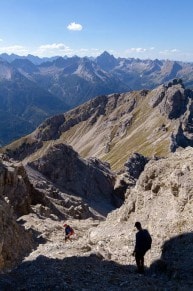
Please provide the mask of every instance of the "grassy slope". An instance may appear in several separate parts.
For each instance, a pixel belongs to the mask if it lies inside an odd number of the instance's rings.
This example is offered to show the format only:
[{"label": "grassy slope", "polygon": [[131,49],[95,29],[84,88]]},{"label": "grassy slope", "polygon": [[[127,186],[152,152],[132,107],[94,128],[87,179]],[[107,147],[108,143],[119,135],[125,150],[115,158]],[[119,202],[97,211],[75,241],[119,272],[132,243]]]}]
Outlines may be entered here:
[{"label": "grassy slope", "polygon": [[122,167],[122,166],[128,158],[129,155],[135,152],[138,152],[146,156],[150,157],[154,155],[164,156],[168,154],[169,150],[169,137],[172,131],[172,127],[170,123],[167,129],[167,133],[157,129],[160,128],[162,124],[167,124],[168,120],[164,117],[159,114],[156,109],[152,109],[148,104],[148,100],[150,96],[146,98],[139,100],[137,108],[133,112],[134,117],[131,125],[128,129],[126,135],[113,145],[111,151],[107,154],[102,157],[111,164],[113,169],[118,169]]},{"label": "grassy slope", "polygon": [[[118,102],[115,107],[113,101],[110,97],[105,109],[105,113],[99,116],[95,123],[91,124],[90,121],[93,116],[86,120],[80,122],[61,134],[60,139],[43,142],[43,147],[38,150],[24,161],[27,161],[36,159],[43,154],[46,148],[56,143],[64,142],[70,144],[82,156],[86,158],[92,156],[96,156],[101,159],[110,163],[113,170],[117,170],[121,168],[128,158],[134,151],[150,157],[155,155],[162,156],[166,156],[169,151],[170,136],[175,126],[175,121],[173,123],[164,116],[159,113],[159,108],[152,108],[149,106],[149,102],[152,97],[152,91],[145,96],[141,96],[139,91],[120,95],[122,96],[117,102]],[[33,134],[16,141],[7,147],[12,149],[16,148],[24,141],[28,143],[33,142]],[[128,110],[130,101],[135,99],[137,106],[130,112]],[[78,111],[80,112],[88,110],[88,102]],[[66,117],[71,118],[77,114],[72,110]],[[131,118],[132,121],[122,130],[124,123]],[[108,143],[108,151],[104,150]],[[166,129],[162,130],[163,123]]]},{"label": "grassy slope", "polygon": [[[132,95],[137,101],[137,107],[133,110],[132,115],[133,115],[132,124],[128,126],[126,132],[120,136],[118,132],[121,123],[124,118],[122,117],[117,120],[109,126],[109,120],[120,113],[124,111],[124,104],[114,110],[110,115],[107,120],[106,116],[101,116],[93,126],[89,125],[88,121],[81,122],[66,132],[62,134],[60,141],[64,141],[72,145],[83,157],[87,157],[95,155],[104,160],[109,162],[114,170],[120,169],[128,158],[133,152],[138,152],[146,156],[155,156],[153,155],[163,156],[167,155],[169,151],[170,135],[174,128],[175,124],[170,121],[159,113],[158,109],[153,109],[149,106],[148,102],[151,97],[151,92],[145,97],[141,97],[138,92],[133,92]],[[105,145],[109,140],[110,150],[107,154],[104,150]],[[167,129],[165,131],[160,129],[163,123],[165,124]]]}]

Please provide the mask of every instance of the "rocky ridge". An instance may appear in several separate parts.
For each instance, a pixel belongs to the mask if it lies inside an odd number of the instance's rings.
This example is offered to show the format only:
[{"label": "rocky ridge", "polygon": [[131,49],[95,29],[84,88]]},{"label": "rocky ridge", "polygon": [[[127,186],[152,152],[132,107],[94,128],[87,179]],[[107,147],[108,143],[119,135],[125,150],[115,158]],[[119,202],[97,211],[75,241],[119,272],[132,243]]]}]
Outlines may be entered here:
[{"label": "rocky ridge", "polygon": [[113,170],[120,170],[122,166],[126,161],[129,155],[137,152],[150,158],[154,156],[164,156],[180,147],[193,146],[192,125],[192,109],[193,95],[192,90],[185,88],[181,80],[176,79],[166,85],[162,85],[151,91],[145,90],[120,94],[116,94],[100,96],[62,115],[52,117],[39,126],[33,133],[11,144],[5,148],[6,153],[13,158],[25,161],[33,160],[37,155],[41,156],[42,152],[50,145],[60,143],[68,143],[82,156],[86,158],[94,156],[111,164]]}]

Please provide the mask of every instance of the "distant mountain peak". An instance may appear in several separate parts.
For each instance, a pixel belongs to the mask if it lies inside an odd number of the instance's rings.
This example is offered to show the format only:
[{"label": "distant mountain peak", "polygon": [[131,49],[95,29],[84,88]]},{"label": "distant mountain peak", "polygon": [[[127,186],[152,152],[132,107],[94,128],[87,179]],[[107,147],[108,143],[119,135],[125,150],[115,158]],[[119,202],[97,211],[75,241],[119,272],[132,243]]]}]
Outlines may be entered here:
[{"label": "distant mountain peak", "polygon": [[99,56],[102,56],[105,57],[103,56],[108,57],[113,57],[114,59],[114,56],[109,53],[110,52],[105,51]]},{"label": "distant mountain peak", "polygon": [[109,71],[115,67],[118,63],[118,61],[114,56],[110,54],[106,51],[104,51],[101,55],[96,58],[96,63],[104,70]]}]

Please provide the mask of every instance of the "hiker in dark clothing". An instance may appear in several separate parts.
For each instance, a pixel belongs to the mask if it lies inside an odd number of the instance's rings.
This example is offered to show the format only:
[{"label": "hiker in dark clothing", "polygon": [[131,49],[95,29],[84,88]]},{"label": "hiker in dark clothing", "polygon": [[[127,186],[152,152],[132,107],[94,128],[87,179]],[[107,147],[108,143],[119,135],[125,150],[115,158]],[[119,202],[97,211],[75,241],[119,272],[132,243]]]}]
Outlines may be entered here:
[{"label": "hiker in dark clothing", "polygon": [[65,243],[69,238],[70,240],[70,238],[74,233],[74,229],[73,231],[72,227],[68,226],[70,225],[64,224],[65,230]]},{"label": "hiker in dark clothing", "polygon": [[140,222],[136,222],[135,225],[138,231],[136,234],[136,241],[134,250],[133,254],[135,257],[136,262],[137,266],[137,271],[140,273],[144,273],[144,256],[145,254],[151,247],[152,240],[150,235],[148,231],[146,229],[142,229],[141,223]]}]

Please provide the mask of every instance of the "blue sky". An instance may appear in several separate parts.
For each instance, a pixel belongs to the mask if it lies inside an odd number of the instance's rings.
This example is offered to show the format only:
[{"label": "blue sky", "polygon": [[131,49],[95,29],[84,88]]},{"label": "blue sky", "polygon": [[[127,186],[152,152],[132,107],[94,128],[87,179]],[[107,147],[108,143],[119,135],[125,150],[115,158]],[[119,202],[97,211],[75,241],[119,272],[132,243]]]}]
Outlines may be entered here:
[{"label": "blue sky", "polygon": [[33,54],[41,57],[46,56],[61,55],[96,56],[100,54],[105,50],[117,57],[132,57],[144,59],[169,59],[187,61],[193,61],[193,0],[183,0],[185,1],[173,0],[0,0],[0,53],[6,52],[10,54],[15,53],[21,55]]}]

